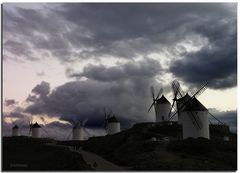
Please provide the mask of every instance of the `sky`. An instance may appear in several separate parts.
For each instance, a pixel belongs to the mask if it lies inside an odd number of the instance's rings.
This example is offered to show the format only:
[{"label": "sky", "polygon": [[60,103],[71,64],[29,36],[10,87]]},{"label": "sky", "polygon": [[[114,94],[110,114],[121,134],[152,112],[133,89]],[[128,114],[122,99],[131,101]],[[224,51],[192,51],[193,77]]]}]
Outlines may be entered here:
[{"label": "sky", "polygon": [[237,3],[116,3],[20,3],[3,3],[3,20],[2,24],[3,36],[3,135],[10,135],[13,124],[19,124],[23,136],[28,134],[28,118],[33,116],[33,121],[39,123],[53,138],[65,140],[68,132],[71,133],[72,122],[82,121],[88,119],[86,124],[87,136],[104,135],[103,124],[104,119],[103,108],[106,107],[112,110],[121,123],[123,129],[131,127],[135,123],[156,121],[154,111],[147,112],[152,100],[150,92],[150,86],[154,86],[156,94],[159,89],[163,87],[163,93],[171,103],[173,98],[171,84],[174,79],[178,80],[184,92],[191,93],[205,82],[208,82],[207,89],[198,98],[211,113],[230,126],[231,130],[236,132],[237,126]]}]

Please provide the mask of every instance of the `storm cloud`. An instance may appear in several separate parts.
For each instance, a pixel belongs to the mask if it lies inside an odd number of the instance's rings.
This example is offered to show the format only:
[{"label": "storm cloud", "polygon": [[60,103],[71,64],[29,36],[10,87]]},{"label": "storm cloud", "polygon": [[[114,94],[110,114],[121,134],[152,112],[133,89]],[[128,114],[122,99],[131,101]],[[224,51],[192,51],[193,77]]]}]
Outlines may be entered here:
[{"label": "storm cloud", "polygon": [[128,78],[120,81],[108,83],[94,80],[76,81],[66,83],[60,86],[55,89],[46,97],[42,99],[38,99],[28,106],[25,111],[32,114],[46,114],[50,116],[60,117],[61,119],[69,121],[74,120],[72,121],[83,120],[87,118],[89,119],[87,124],[91,126],[102,126],[104,119],[103,109],[105,106],[112,109],[112,110],[123,124],[128,122],[132,122],[144,120],[149,120],[147,113],[147,107],[149,103],[150,105],[149,99],[150,101],[149,85],[154,82],[153,79],[143,78]]},{"label": "storm cloud", "polygon": [[[23,61],[27,60],[32,61],[53,58],[65,63],[80,62],[89,59],[97,60],[110,57],[115,58],[123,58],[129,60],[135,59],[141,57],[147,58],[149,55],[161,53],[165,54],[168,60],[167,73],[183,80],[186,84],[193,85],[199,84],[203,81],[210,81],[209,87],[218,89],[222,89],[236,86],[236,46],[236,25],[237,21],[236,4],[218,3],[156,3],[152,4],[138,3],[84,3],[74,4],[68,3],[66,4],[39,4],[39,9],[24,8],[18,7],[8,10],[8,4],[4,4],[3,13],[3,26],[4,56],[10,59],[14,58]],[[94,66],[86,66],[83,73],[78,75],[72,74],[72,76],[87,76],[91,77],[96,76],[90,72],[106,70],[104,65]],[[186,44],[195,47],[195,51],[189,50]],[[108,69],[114,73],[116,69]],[[104,80],[108,80],[106,75]]]},{"label": "storm cloud", "polygon": [[208,44],[198,51],[193,53],[186,53],[181,60],[175,60],[170,67],[170,71],[177,77],[183,80],[188,83],[193,84],[199,84],[203,81],[208,81],[209,83],[208,87],[216,89],[221,89],[235,87],[237,83],[237,41],[236,22],[236,18],[234,18],[234,21],[217,21],[214,26],[209,26],[210,24],[205,25],[196,27],[195,30],[205,37],[208,38],[209,42]]},{"label": "storm cloud", "polygon": [[124,79],[128,78],[139,77],[143,79],[144,78],[151,78],[157,75],[161,74],[161,70],[162,70],[161,66],[158,61],[151,59],[145,59],[141,61],[134,61],[124,64],[111,67],[107,67],[103,65],[96,65],[88,64],[90,65],[84,67],[82,73],[75,73],[69,74],[69,77],[75,77],[79,78],[84,77],[91,79],[102,81],[115,81]]},{"label": "storm cloud", "polygon": [[17,104],[15,103],[17,102],[13,99],[5,99],[5,104],[4,102],[5,106],[9,106]]},{"label": "storm cloud", "polygon": [[[87,126],[101,128],[104,120],[103,107],[111,108],[125,128],[137,122],[154,121],[153,111],[148,115],[147,110],[151,103],[151,97],[149,89],[151,85],[163,87],[165,95],[170,96],[170,82],[176,78],[182,82],[185,87],[196,87],[205,81],[209,82],[208,87],[215,89],[226,89],[236,87],[237,83],[237,3],[108,3],[94,3],[36,4],[24,4],[26,5],[4,3],[3,8],[3,55],[4,63],[11,61],[33,64],[35,77],[44,79],[31,90],[25,101],[27,106],[18,110],[13,110],[11,115],[16,117],[27,114],[39,116],[57,117],[68,122],[83,120],[88,118]],[[58,121],[46,124],[46,128],[52,129],[52,135],[58,130],[68,128],[69,124],[64,124]],[[39,62],[55,62],[56,74],[61,74],[65,70],[66,80],[62,81],[65,76],[57,78],[54,74],[50,74],[50,69]],[[233,126],[236,126],[232,121],[234,117],[232,112],[227,112],[223,114],[216,112],[219,117],[228,117],[227,121]],[[14,103],[10,100],[5,102],[6,106]],[[62,133],[56,136],[64,138]]]}]

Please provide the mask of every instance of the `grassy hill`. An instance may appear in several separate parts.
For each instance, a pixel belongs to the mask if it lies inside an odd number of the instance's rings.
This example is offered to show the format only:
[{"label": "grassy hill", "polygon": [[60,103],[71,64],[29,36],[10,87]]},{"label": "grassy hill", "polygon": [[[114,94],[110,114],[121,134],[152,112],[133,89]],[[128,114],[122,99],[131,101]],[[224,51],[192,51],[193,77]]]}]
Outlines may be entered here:
[{"label": "grassy hill", "polygon": [[[237,170],[237,149],[236,134],[233,134],[226,130],[222,132],[218,130],[222,128],[210,128],[211,140],[203,139],[195,139],[181,140],[181,135],[182,131],[180,126],[176,124],[171,126],[167,125],[154,124],[150,123],[142,123],[140,124],[136,124],[133,128],[126,130],[114,135],[109,135],[102,137],[93,137],[86,141],[79,142],[77,141],[72,141],[60,142],[61,144],[77,146],[100,155],[106,159],[124,167],[127,167],[131,170],[162,170],[160,171],[169,170],[179,170],[183,171],[198,170]],[[227,135],[231,138],[229,142],[223,141],[223,136]],[[164,138],[168,136],[168,139]]]},{"label": "grassy hill", "polygon": [[86,164],[82,157],[78,154],[70,151],[68,147],[63,147],[54,145],[56,141],[49,139],[40,139],[24,137],[3,137],[2,142],[2,152],[3,168],[2,166],[3,171],[17,170],[42,171],[57,171],[59,170],[64,171],[75,170],[91,170],[91,167]]}]

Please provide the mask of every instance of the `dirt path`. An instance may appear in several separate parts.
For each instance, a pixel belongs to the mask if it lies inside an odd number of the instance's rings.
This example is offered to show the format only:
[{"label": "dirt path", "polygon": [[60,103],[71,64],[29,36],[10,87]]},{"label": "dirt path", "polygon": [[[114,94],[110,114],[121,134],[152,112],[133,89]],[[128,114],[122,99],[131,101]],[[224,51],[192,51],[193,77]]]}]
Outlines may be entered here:
[{"label": "dirt path", "polygon": [[91,152],[85,151],[81,149],[77,150],[73,150],[76,152],[80,153],[85,161],[86,161],[86,163],[91,165],[92,167],[96,169],[96,171],[124,171],[124,169],[123,168],[116,165],[111,162],[110,162],[106,160],[100,156]]}]

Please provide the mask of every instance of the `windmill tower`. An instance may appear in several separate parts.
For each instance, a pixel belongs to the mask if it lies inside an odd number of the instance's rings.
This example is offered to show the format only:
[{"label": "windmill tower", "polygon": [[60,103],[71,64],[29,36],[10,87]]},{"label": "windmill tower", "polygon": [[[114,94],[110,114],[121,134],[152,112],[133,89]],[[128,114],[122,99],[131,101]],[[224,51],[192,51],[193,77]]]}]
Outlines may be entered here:
[{"label": "windmill tower", "polygon": [[41,127],[37,122],[31,126],[32,136],[34,138],[40,138],[41,136]]},{"label": "windmill tower", "polygon": [[154,106],[156,117],[156,122],[163,122],[168,120],[169,119],[168,114],[169,116],[169,112],[171,108],[171,106],[170,102],[166,99],[164,95],[163,94],[161,98],[159,98],[163,91],[163,89],[161,88],[158,93],[155,99],[154,89],[152,85],[151,90],[151,91],[153,102],[148,110],[148,112],[150,111],[153,106]]},{"label": "windmill tower", "polygon": [[87,119],[83,120],[85,121],[80,122],[80,121],[74,124],[76,125],[73,126],[72,133],[72,140],[84,140],[84,137],[85,125],[87,121]]},{"label": "windmill tower", "polygon": [[[177,80],[173,81],[172,86],[174,93],[174,97],[173,102],[171,107],[173,108],[174,106],[175,101],[177,106],[177,110],[169,119],[169,120],[178,113],[178,119],[179,121],[182,125],[183,139],[189,138],[190,137],[194,138],[203,137],[209,139],[209,127],[208,114],[208,110],[195,98],[203,92],[206,88],[207,83],[203,84],[199,89],[195,90],[194,94],[191,95],[187,94],[183,95],[184,93],[181,88]],[[169,113],[170,116],[171,114],[171,109]]]},{"label": "windmill tower", "polygon": [[105,127],[107,134],[111,135],[112,134],[119,133],[120,131],[120,123],[117,119],[114,114],[113,115],[111,110],[108,114],[105,107],[104,109],[105,121]]},{"label": "windmill tower", "polygon": [[16,125],[14,125],[14,127],[12,129],[12,136],[20,136],[19,129],[20,128]]},{"label": "windmill tower", "polygon": [[195,138],[202,137],[209,139],[209,126],[208,115],[208,111],[194,96],[191,101],[189,101],[183,109],[181,115],[181,119],[183,131],[183,139],[185,139],[191,137]]}]

